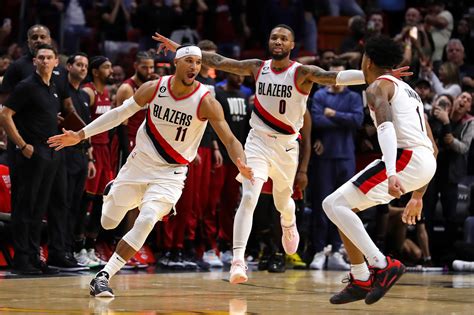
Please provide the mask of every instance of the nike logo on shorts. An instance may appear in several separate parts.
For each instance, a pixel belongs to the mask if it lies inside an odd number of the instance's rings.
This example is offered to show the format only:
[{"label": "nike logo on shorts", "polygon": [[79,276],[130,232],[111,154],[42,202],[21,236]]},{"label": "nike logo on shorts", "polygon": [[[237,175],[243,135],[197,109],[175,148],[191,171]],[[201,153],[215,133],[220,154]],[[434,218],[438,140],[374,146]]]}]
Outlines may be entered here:
[{"label": "nike logo on shorts", "polygon": [[183,174],[183,172],[180,172],[174,171],[174,174]]},{"label": "nike logo on shorts", "polygon": [[286,152],[288,152],[292,150],[293,149],[295,148],[288,148],[290,149],[285,149]]},{"label": "nike logo on shorts", "polygon": [[160,98],[167,97],[169,96],[165,95],[158,94],[159,99]]}]

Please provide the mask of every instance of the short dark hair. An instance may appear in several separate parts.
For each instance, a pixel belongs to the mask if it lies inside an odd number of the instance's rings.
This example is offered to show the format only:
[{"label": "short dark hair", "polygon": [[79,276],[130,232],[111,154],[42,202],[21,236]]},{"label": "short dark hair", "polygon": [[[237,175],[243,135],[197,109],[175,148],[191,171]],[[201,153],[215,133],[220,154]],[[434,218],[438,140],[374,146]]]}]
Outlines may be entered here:
[{"label": "short dark hair", "polygon": [[37,28],[43,29],[47,31],[47,32],[50,37],[50,31],[48,27],[44,25],[40,24],[36,24],[32,26],[27,30],[27,36],[29,39],[32,35],[34,29]]},{"label": "short dark hair", "polygon": [[76,57],[81,56],[87,58],[88,58],[88,55],[86,53],[82,52],[79,52],[75,53],[69,56],[66,62],[67,64],[71,64],[71,65],[75,63],[75,61]]},{"label": "short dark hair", "polygon": [[136,60],[134,60],[138,63],[142,61],[142,60],[146,60],[149,59],[154,60],[154,57],[150,52],[146,51],[138,51],[136,55]]},{"label": "short dark hair", "polygon": [[295,34],[294,30],[288,25],[286,24],[279,24],[275,26],[272,28],[272,32],[275,28],[284,28],[290,31],[292,35],[294,41],[295,39]]},{"label": "short dark hair", "polygon": [[400,45],[390,38],[383,35],[371,37],[366,43],[365,48],[365,54],[373,61],[375,65],[381,68],[393,68],[399,64],[403,59],[403,51],[401,45]]},{"label": "short dark hair", "polygon": [[330,67],[342,67],[347,68],[347,62],[343,59],[337,58],[335,59],[331,62]]},{"label": "short dark hair", "polygon": [[206,51],[214,50],[217,51],[217,46],[213,41],[209,40],[201,40],[197,45],[201,50]]},{"label": "short dark hair", "polygon": [[42,43],[44,44],[40,44],[35,51],[34,57],[35,55],[35,58],[38,54],[39,50],[43,49],[47,49],[53,51],[53,52],[56,58],[58,56],[58,52],[56,48],[52,45]]}]

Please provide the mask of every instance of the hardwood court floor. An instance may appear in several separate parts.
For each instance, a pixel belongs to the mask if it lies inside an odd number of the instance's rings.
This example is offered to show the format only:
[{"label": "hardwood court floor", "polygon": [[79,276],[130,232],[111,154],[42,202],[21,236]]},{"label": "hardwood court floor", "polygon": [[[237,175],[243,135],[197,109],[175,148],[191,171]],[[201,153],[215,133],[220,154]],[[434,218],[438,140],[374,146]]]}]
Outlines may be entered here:
[{"label": "hardwood court floor", "polygon": [[227,272],[175,273],[156,274],[152,269],[149,273],[121,274],[114,277],[111,283],[116,295],[114,299],[89,298],[88,287],[91,275],[62,277],[10,279],[0,278],[0,314],[141,314],[145,315],[164,314],[335,314],[474,314],[474,274],[438,274],[406,273],[400,281],[382,300],[371,306],[365,305],[363,301],[342,305],[332,305],[327,301],[331,295],[342,288],[340,281],[345,273],[338,272],[316,271],[296,271],[292,270],[279,274],[270,274],[266,272],[250,272],[250,281],[242,285],[230,285],[227,281]]}]

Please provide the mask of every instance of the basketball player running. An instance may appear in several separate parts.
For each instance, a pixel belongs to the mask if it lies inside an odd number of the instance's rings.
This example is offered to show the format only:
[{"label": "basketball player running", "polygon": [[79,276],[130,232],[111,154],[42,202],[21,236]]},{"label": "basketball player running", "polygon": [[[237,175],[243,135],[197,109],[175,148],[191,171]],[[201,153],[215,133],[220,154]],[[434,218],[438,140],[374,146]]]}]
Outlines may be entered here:
[{"label": "basketball player running", "polygon": [[66,146],[71,146],[86,138],[114,127],[149,104],[146,120],[139,128],[136,145],[125,164],[120,171],[104,201],[101,223],[105,229],[113,229],[118,225],[128,211],[138,206],[140,213],[133,227],[118,244],[115,252],[105,266],[90,283],[90,294],[99,297],[113,297],[113,292],[109,285],[109,281],[142,246],[155,224],[171,211],[179,198],[183,187],[187,169],[186,165],[195,158],[199,144],[208,120],[228,151],[232,160],[237,166],[241,175],[250,181],[254,180],[251,168],[244,164],[245,156],[242,146],[232,133],[225,120],[221,105],[209,94],[209,90],[195,80],[201,65],[201,50],[195,46],[186,46],[178,50],[175,58],[176,74],[145,83],[138,89],[134,96],[126,100],[124,104],[104,114],[78,132],[64,130],[63,134],[48,139],[50,146],[59,150]]},{"label": "basketball player running", "polygon": [[[251,117],[250,124],[252,128],[245,144],[245,149],[248,163],[255,173],[255,184],[243,179],[243,196],[234,220],[233,260],[230,272],[230,283],[241,283],[247,281],[246,268],[244,261],[244,255],[252,224],[253,213],[263,184],[270,177],[273,181],[273,192],[276,209],[281,213],[282,243],[286,254],[295,254],[300,239],[295,222],[295,204],[291,197],[293,182],[303,190],[307,182],[307,169],[310,153],[310,137],[303,135],[303,152],[301,160],[298,166],[298,133],[306,119],[312,120],[306,109],[307,97],[314,83],[333,85],[352,85],[365,84],[363,72],[356,70],[348,70],[337,72],[324,70],[313,65],[302,65],[289,59],[289,55],[294,46],[294,32],[289,26],[281,24],[272,29],[268,44],[272,59],[265,61],[254,59],[240,61],[224,57],[215,53],[203,52],[203,63],[215,69],[242,75],[253,75],[256,81],[255,109]],[[173,51],[180,45],[155,32],[154,39],[162,43],[159,49]]]},{"label": "basketball player running", "polygon": [[[362,69],[368,84],[367,93],[367,100],[371,115],[377,129],[378,140],[383,154],[382,160],[376,160],[330,195],[323,202],[323,208],[327,215],[340,230],[352,264],[347,287],[329,300],[335,305],[365,299],[365,303],[370,304],[377,302],[392,287],[405,271],[405,267],[400,261],[383,255],[368,235],[360,219],[354,212],[363,210],[378,204],[385,204],[407,192],[413,192],[402,216],[403,223],[414,224],[421,219],[422,197],[428,184],[436,171],[435,147],[428,124],[426,124],[423,112],[423,104],[417,93],[407,84],[391,75],[391,69],[403,59],[403,53],[400,47],[391,39],[384,37],[374,37],[367,41],[362,61]],[[365,263],[364,256],[370,267]]]}]

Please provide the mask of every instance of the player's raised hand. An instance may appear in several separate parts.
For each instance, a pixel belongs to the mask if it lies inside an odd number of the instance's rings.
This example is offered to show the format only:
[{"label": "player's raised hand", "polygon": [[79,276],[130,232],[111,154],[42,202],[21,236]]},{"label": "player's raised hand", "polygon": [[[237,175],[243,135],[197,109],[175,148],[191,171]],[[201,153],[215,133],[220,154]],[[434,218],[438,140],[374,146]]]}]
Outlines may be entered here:
[{"label": "player's raised hand", "polygon": [[162,50],[165,55],[168,51],[170,51],[175,52],[178,47],[180,46],[179,44],[160,34],[156,32],[155,31],[155,35],[151,37],[156,41],[160,42],[160,44],[157,50],[158,55]]},{"label": "player's raised hand", "polygon": [[62,128],[63,134],[56,135],[51,137],[47,140],[49,147],[55,148],[56,151],[58,151],[65,147],[70,146],[72,146],[78,143],[82,140],[78,133],[70,130],[63,129]]},{"label": "player's raised hand", "polygon": [[396,175],[395,175],[388,177],[388,191],[390,195],[396,198],[400,198],[405,192],[405,190],[400,181]]},{"label": "player's raised hand", "polygon": [[402,221],[407,224],[411,225],[415,225],[416,221],[420,221],[421,220],[421,216],[423,205],[422,198],[414,198],[412,197],[407,204],[403,212],[402,217]]},{"label": "player's raised hand", "polygon": [[252,168],[248,166],[245,163],[244,164],[240,158],[237,158],[237,162],[236,165],[238,168],[241,175],[251,181],[251,182],[253,185],[255,181],[253,172]]},{"label": "player's raised hand", "polygon": [[408,76],[412,76],[413,74],[413,72],[406,71],[411,67],[407,66],[404,66],[396,69],[392,69],[391,74],[392,75],[397,78],[400,79],[403,77]]}]

